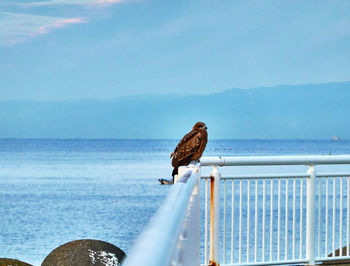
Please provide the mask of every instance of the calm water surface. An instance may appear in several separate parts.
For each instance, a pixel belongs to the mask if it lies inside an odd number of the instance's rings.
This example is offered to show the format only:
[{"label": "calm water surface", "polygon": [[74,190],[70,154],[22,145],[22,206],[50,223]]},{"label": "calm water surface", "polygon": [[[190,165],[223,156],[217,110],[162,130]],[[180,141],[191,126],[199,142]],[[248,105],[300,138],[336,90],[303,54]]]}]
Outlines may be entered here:
[{"label": "calm water surface", "polygon": [[[52,250],[60,245],[73,240],[87,238],[103,240],[113,244],[128,252],[133,242],[140,233],[159,206],[167,193],[169,186],[160,186],[156,180],[162,177],[170,178],[171,169],[169,155],[177,144],[177,140],[17,140],[1,139],[0,147],[0,257],[16,258],[38,266]],[[221,155],[281,155],[304,154],[350,154],[350,141],[256,140],[218,140],[210,141],[204,155],[208,156]],[[242,170],[248,172],[268,172],[273,171],[266,167],[254,167]],[[276,171],[305,171],[305,167],[284,168],[280,166]],[[225,173],[235,173],[243,171],[238,167],[221,170]],[[209,168],[203,169],[203,173],[210,172]],[[340,170],[348,169],[340,167]]]}]

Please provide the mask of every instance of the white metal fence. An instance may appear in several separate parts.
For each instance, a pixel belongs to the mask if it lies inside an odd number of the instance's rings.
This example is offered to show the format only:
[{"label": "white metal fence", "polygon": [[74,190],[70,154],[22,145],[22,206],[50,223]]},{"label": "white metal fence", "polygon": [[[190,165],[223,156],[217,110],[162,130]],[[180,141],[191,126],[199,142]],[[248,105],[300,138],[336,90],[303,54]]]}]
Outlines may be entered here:
[{"label": "white metal fence", "polygon": [[[350,155],[339,155],[337,156],[263,156],[231,157],[203,157],[199,165],[192,165],[180,169],[178,182],[171,188],[167,197],[147,228],[141,235],[135,246],[122,266],[132,266],[143,265],[148,266],[183,265],[193,266],[198,265],[257,265],[290,264],[313,264],[324,261],[350,259],[349,247],[345,253],[335,254],[335,250],[349,245],[350,237],[350,173],[316,173],[318,164],[350,164]],[[221,176],[219,166],[258,166],[261,165],[308,165],[307,173],[237,175]],[[210,175],[200,177],[201,167],[214,167]],[[200,205],[200,179],[204,180],[204,202]],[[200,208],[204,209],[201,225]],[[200,226],[205,234],[200,236]],[[199,254],[201,245],[203,254]],[[201,237],[204,243],[200,243]]]},{"label": "white metal fence", "polygon": [[[201,177],[205,180],[204,227],[204,265],[211,265],[212,261],[220,262],[220,265],[248,265],[313,264],[324,261],[350,259],[349,248],[342,254],[342,247],[349,247],[350,229],[349,225],[350,215],[350,173],[334,173],[320,174],[315,171],[315,165],[322,164],[350,164],[350,156],[282,156],[205,158],[201,159],[201,166],[214,166],[211,176]],[[225,166],[309,165],[306,173],[220,176],[217,165]],[[216,209],[222,210],[220,215],[221,221],[211,221],[209,214]],[[209,182],[213,188],[212,182],[222,187],[209,194]],[[221,194],[220,200],[214,200],[214,205],[210,204],[211,197],[215,197],[215,191]],[[209,234],[215,234],[221,245],[212,243]],[[334,254],[336,249],[340,249],[340,254]]]},{"label": "white metal fence", "polygon": [[123,263],[123,266],[155,266],[178,265],[185,265],[192,266],[200,264],[200,256],[199,249],[200,234],[199,230],[200,218],[199,188],[200,182],[200,169],[199,165],[192,165],[189,167],[179,169],[180,178],[178,179],[177,183],[172,186],[167,197],[147,227],[141,235],[126,259]]}]

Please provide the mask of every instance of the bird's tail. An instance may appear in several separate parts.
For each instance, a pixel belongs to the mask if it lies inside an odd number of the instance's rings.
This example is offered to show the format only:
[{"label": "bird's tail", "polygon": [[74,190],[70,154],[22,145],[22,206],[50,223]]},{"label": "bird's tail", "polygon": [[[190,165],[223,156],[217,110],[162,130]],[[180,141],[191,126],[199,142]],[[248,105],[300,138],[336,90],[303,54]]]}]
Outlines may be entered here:
[{"label": "bird's tail", "polygon": [[173,171],[172,172],[173,179],[174,181],[174,176],[178,174],[178,167],[174,167]]},{"label": "bird's tail", "polygon": [[174,167],[174,169],[171,175],[173,176],[173,177],[179,173],[179,167]]}]

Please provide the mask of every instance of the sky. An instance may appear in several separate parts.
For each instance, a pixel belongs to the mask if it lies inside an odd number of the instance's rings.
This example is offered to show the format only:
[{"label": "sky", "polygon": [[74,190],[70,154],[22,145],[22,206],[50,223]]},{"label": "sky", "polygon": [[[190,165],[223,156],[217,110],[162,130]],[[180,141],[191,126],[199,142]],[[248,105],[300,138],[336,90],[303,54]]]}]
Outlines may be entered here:
[{"label": "sky", "polygon": [[144,94],[210,94],[233,88],[248,88],[286,84],[341,82],[350,80],[350,1],[333,0],[255,1],[238,0],[222,1],[203,0],[197,1],[169,0],[0,0],[0,100],[50,100],[105,99]]}]

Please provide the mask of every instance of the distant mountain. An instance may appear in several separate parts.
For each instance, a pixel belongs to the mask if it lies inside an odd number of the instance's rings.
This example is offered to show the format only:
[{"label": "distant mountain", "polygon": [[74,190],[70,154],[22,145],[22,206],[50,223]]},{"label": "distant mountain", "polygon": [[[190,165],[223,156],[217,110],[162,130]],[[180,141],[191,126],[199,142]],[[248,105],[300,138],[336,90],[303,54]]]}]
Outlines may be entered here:
[{"label": "distant mountain", "polygon": [[0,102],[0,138],[11,138],[179,138],[193,126],[194,122],[201,120],[207,123],[210,138],[260,138],[267,139],[276,138],[331,139],[335,135],[345,139],[350,139],[350,82],[343,83],[311,84],[292,86],[286,85],[274,87],[264,87],[252,89],[234,89],[211,95],[193,95],[187,96],[175,95],[147,95],[121,98],[110,100],[87,100],[48,102],[24,101],[14,101]]}]

